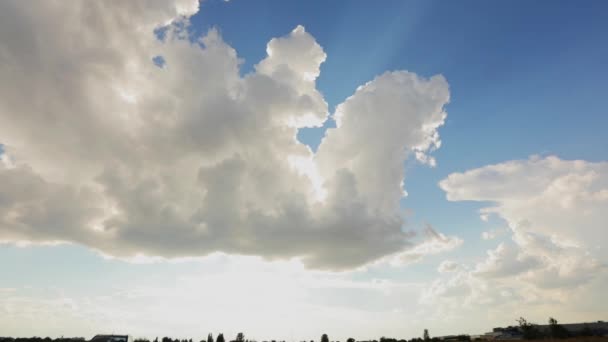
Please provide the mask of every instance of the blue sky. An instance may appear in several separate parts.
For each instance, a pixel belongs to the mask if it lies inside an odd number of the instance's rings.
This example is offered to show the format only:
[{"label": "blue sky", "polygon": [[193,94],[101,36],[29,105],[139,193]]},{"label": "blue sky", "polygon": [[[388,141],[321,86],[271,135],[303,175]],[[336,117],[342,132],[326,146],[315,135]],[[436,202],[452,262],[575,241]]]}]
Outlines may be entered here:
[{"label": "blue sky", "polygon": [[[493,326],[513,324],[520,315],[541,323],[551,314],[564,321],[598,320],[608,314],[597,302],[608,281],[605,246],[608,196],[608,117],[604,100],[608,75],[606,1],[300,1],[202,1],[171,2],[66,7],[49,3],[35,10],[17,2],[0,4],[0,122],[0,330],[15,335],[88,335],[122,331],[139,336],[168,335],[199,338],[210,332],[244,333],[254,339],[315,339],[324,331],[337,338],[417,337],[425,327],[433,334],[480,333]],[[393,205],[384,205],[402,178],[408,195]],[[436,159],[436,167],[421,163],[413,156],[418,145],[430,144],[419,151]],[[332,116],[339,104],[345,104],[343,125],[337,128]],[[284,140],[292,133],[313,149],[308,155],[296,141]],[[382,153],[397,146],[408,152],[398,157]],[[432,149],[433,134],[440,136],[441,147]],[[159,29],[171,38],[159,40],[153,33]],[[397,227],[389,225],[397,217],[406,217]],[[443,109],[448,113],[444,123],[438,119]],[[386,97],[381,91],[394,91],[397,97]],[[317,191],[319,179],[328,196]],[[353,178],[339,178],[345,168]],[[30,330],[34,321],[48,322]],[[291,158],[304,160],[293,167]],[[361,194],[355,205],[348,200]],[[296,127],[283,124],[300,120]]]}]

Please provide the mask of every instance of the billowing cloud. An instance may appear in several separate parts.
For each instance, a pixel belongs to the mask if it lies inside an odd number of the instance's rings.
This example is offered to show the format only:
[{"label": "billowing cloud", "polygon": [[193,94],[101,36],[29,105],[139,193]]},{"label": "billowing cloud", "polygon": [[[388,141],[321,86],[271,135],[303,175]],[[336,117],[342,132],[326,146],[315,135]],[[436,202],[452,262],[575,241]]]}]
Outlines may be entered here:
[{"label": "billowing cloud", "polygon": [[483,317],[491,317],[490,321],[508,321],[513,319],[513,312],[520,312],[524,307],[526,317],[535,320],[545,320],[548,312],[572,312],[564,319],[585,321],[590,319],[603,309],[596,300],[605,286],[608,274],[606,270],[607,254],[597,243],[605,238],[606,207],[608,200],[608,164],[604,162],[568,161],[553,157],[542,158],[534,156],[527,160],[510,161],[450,175],[439,183],[450,201],[472,200],[487,203],[479,214],[485,222],[491,214],[506,222],[508,229],[489,230],[484,238],[494,238],[498,235],[510,235],[511,239],[502,241],[483,258],[461,263],[455,271],[448,272],[458,264],[446,261],[439,264],[439,277],[428,283],[419,300],[442,318],[467,317],[478,313],[483,307]]},{"label": "billowing cloud", "polygon": [[455,201],[470,200],[491,202],[492,205],[481,210],[483,214],[496,214],[507,221],[511,227],[522,230],[529,230],[559,239],[565,244],[585,245],[592,249],[597,249],[600,241],[605,241],[608,237],[606,229],[602,229],[608,217],[608,213],[604,210],[608,200],[608,163],[604,162],[593,163],[580,160],[567,161],[554,157],[541,158],[534,156],[527,160],[520,160],[491,165],[461,173],[452,174],[440,183],[441,188],[446,192],[448,200]]},{"label": "billowing cloud", "polygon": [[476,275],[487,277],[514,277],[543,288],[561,288],[581,285],[605,271],[608,255],[600,243],[608,239],[605,226],[608,221],[608,162],[570,161],[551,156],[543,158],[534,156],[527,160],[510,161],[450,175],[439,184],[450,201],[470,200],[489,202],[489,206],[481,209],[482,215],[493,214],[506,221],[511,231],[514,244],[500,244],[495,251],[490,251],[486,260],[476,266]]},{"label": "billowing cloud", "polygon": [[[189,35],[187,17],[198,11],[197,1],[156,1],[45,3],[30,6],[20,1],[2,1],[0,7],[0,138],[5,150],[0,167],[0,240],[45,242],[60,241],[79,243],[118,257],[141,255],[169,257],[203,256],[218,251],[275,258],[299,258],[310,268],[345,269],[409,249],[410,245],[398,201],[403,195],[404,163],[410,156],[434,165],[430,152],[441,145],[437,130],[445,120],[444,106],[449,100],[448,84],[441,75],[425,79],[406,71],[386,72],[364,85],[336,109],[337,128],[328,130],[316,154],[296,139],[298,128],[321,126],[329,116],[327,103],[314,84],[327,54],[302,25],[267,44],[267,56],[248,74],[241,76],[238,53],[223,41],[216,29],[197,39]],[[417,256],[440,245],[453,245],[454,241],[437,234],[430,246],[413,250]]]}]

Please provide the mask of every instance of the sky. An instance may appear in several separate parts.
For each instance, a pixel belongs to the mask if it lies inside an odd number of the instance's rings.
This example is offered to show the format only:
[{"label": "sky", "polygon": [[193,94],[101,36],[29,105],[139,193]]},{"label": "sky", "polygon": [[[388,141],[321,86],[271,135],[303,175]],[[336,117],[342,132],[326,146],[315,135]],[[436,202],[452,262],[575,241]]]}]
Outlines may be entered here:
[{"label": "sky", "polygon": [[608,320],[604,291],[608,283],[608,147],[605,96],[608,67],[606,1],[299,1],[196,0],[28,2],[10,0],[0,2],[0,333],[12,336],[85,336],[106,333],[203,339],[210,333],[233,337],[240,331],[253,340],[317,340],[326,332],[331,340],[421,337],[424,328],[433,336],[463,333],[480,334],[496,326],[514,325],[520,316],[540,324],[553,317],[562,322]]}]

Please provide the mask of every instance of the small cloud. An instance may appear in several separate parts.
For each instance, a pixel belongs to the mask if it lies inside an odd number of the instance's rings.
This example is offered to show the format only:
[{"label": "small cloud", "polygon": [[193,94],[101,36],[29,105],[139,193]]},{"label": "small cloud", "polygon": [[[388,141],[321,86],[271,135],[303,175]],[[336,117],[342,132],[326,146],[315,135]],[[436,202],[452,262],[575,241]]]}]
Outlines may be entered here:
[{"label": "small cloud", "polygon": [[509,232],[509,228],[498,228],[482,232],[482,239],[487,240],[492,240],[505,235]]},{"label": "small cloud", "polygon": [[462,245],[463,240],[454,236],[447,236],[436,231],[432,226],[427,224],[423,232],[425,237],[423,241],[414,245],[413,247],[397,254],[392,259],[391,264],[396,265],[405,265],[418,262],[428,255],[434,255],[454,250]]},{"label": "small cloud", "polygon": [[437,269],[439,273],[449,273],[454,272],[460,269],[461,265],[460,264],[450,260],[443,260],[445,261],[441,262]]}]

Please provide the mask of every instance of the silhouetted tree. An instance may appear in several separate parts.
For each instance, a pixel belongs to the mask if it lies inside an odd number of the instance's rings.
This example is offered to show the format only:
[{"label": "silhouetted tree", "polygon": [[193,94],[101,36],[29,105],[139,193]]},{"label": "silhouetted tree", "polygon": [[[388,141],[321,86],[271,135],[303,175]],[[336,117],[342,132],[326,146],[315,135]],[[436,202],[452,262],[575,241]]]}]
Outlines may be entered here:
[{"label": "silhouetted tree", "polygon": [[557,320],[551,317],[549,319],[549,329],[550,335],[552,338],[561,339],[569,337],[569,333],[562,325],[558,324]]},{"label": "silhouetted tree", "polygon": [[241,332],[239,332],[236,337],[236,342],[244,342],[245,338],[244,340],[244,334]]},{"label": "silhouetted tree", "polygon": [[224,337],[222,333],[220,333],[217,337],[216,342],[225,342],[225,341]]},{"label": "silhouetted tree", "polygon": [[541,332],[537,327],[537,326],[533,324],[528,322],[525,318],[521,317],[516,321],[519,323],[520,330],[522,331],[523,337],[525,339],[538,339],[542,337],[542,333]]},{"label": "silhouetted tree", "polygon": [[329,339],[327,334],[323,334],[321,338],[321,342],[329,342]]},{"label": "silhouetted tree", "polygon": [[347,341],[348,342],[356,342],[354,338],[350,337],[352,338],[348,338]]},{"label": "silhouetted tree", "polygon": [[213,335],[210,333],[209,333],[207,338],[207,342],[214,342]]},{"label": "silhouetted tree", "polygon": [[429,334],[428,329],[424,329],[423,336],[424,341],[429,341],[430,339],[430,338]]}]

